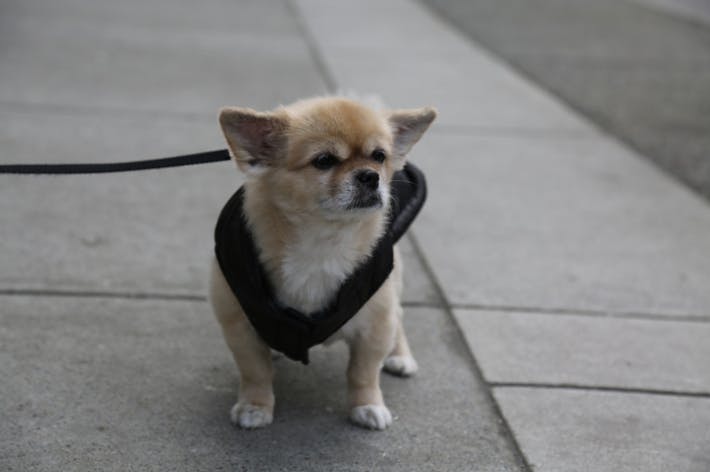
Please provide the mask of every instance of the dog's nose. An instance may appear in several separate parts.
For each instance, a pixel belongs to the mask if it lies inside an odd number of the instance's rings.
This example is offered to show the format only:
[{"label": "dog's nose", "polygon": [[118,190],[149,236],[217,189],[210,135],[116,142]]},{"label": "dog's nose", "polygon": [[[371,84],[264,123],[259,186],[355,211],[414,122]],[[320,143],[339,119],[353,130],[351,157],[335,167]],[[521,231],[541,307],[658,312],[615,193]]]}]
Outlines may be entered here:
[{"label": "dog's nose", "polygon": [[356,175],[357,181],[366,187],[372,190],[377,189],[379,182],[379,175],[377,172],[370,170],[361,170]]}]

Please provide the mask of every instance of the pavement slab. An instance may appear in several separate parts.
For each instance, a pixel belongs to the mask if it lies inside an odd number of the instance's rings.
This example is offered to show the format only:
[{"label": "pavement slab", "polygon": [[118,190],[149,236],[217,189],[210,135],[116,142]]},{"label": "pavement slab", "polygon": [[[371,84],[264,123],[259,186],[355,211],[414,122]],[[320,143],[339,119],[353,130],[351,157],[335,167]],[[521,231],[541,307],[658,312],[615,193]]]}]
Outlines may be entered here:
[{"label": "pavement slab", "polygon": [[381,2],[374,0],[355,2],[330,2],[323,0],[299,0],[297,4],[330,72],[341,89],[380,95],[389,106],[410,108],[428,105],[436,106],[440,112],[435,127],[461,127],[490,129],[509,128],[527,128],[565,132],[594,133],[580,119],[565,110],[539,89],[531,87],[505,67],[474,47],[453,30],[416,3],[403,0]]},{"label": "pavement slab", "polygon": [[[204,115],[179,115],[161,112],[107,111],[38,105],[15,104],[2,106],[0,110],[0,143],[3,163],[18,163],[109,162],[138,160],[165,157],[226,147],[218,122],[218,108],[204,110]],[[2,175],[3,187],[7,187],[20,177]],[[129,185],[133,174],[116,175]],[[91,180],[93,176],[82,176],[82,180]],[[159,182],[159,174],[154,174],[153,179]],[[63,178],[51,177],[57,181]]]},{"label": "pavement slab", "polygon": [[648,319],[630,319],[564,314],[498,312],[479,310],[455,310],[456,319],[474,353],[486,380],[493,383],[573,384],[594,387],[612,387],[710,394],[710,323],[663,321]]},{"label": "pavement slab", "polygon": [[240,184],[239,173],[231,162],[218,164],[126,174],[82,176],[42,177],[2,177],[0,187],[0,237],[3,241],[0,271],[0,285],[3,289],[24,290],[114,291],[140,293],[205,294],[209,263],[213,248],[213,228],[222,205]]},{"label": "pavement slab", "polygon": [[605,0],[482,0],[472,1],[450,0],[422,0],[434,11],[468,36],[583,114],[602,128],[635,147],[644,156],[710,199],[710,165],[707,159],[710,99],[710,3],[705,0],[637,0],[627,1]]},{"label": "pavement slab", "polygon": [[[156,158],[225,147],[216,119],[218,107],[231,104],[267,108],[324,90],[325,86],[289,9],[283,3],[210,1],[197,9],[192,5],[163,1],[94,2],[5,1],[0,18],[0,104],[0,141],[3,162],[102,162]],[[153,172],[52,178],[0,176],[0,290],[41,290],[159,292],[203,295],[212,246],[212,232],[220,207],[243,180],[230,163]]]},{"label": "pavement slab", "polygon": [[710,258],[698,256],[710,252],[710,209],[703,201],[612,140],[510,135],[504,136],[458,136],[434,132],[419,144],[411,157],[426,171],[432,190],[415,231],[451,303],[463,307],[531,307],[542,310],[549,309],[595,310],[602,312],[634,312],[709,317],[710,295]]},{"label": "pavement slab", "polygon": [[308,48],[285,5],[280,2],[227,2],[216,0],[202,3],[197,13],[193,5],[174,6],[174,2],[162,1],[97,2],[89,8],[83,3],[72,0],[62,0],[46,10],[42,7],[46,2],[5,1],[0,29],[0,40],[4,46],[0,55],[0,103],[23,104],[174,113],[197,113],[212,118],[216,109],[227,104],[266,108],[324,91],[325,85],[313,64]]},{"label": "pavement slab", "polygon": [[[154,293],[200,297],[206,294],[209,266],[213,251],[213,229],[222,206],[244,179],[231,161],[204,166],[112,175],[45,177],[0,176],[0,238],[3,242],[0,252],[0,291],[42,291],[117,292],[139,294]],[[408,239],[404,238],[400,244],[404,260],[406,284],[403,299],[406,303],[439,304],[438,296]]]},{"label": "pavement slab", "polygon": [[346,422],[345,385],[346,351],[343,344],[313,349],[311,365],[305,366],[283,359],[277,359],[275,424],[261,431],[241,431],[229,425],[228,412],[237,395],[237,372],[206,302],[190,302],[93,298],[4,296],[0,313],[0,376],[11,381],[0,383],[0,407],[5,414],[0,434],[0,468],[10,471],[135,470],[158,469],[165,470],[292,470],[324,471],[385,469],[413,471],[443,468],[447,470],[520,471],[484,387],[471,371],[466,347],[450,318],[439,309],[407,308],[405,320],[413,349],[420,365],[420,374],[408,380],[383,375],[383,391],[396,420],[386,432],[364,431]]},{"label": "pavement slab", "polygon": [[88,2],[84,0],[6,0],[3,4],[3,17],[14,23],[25,21],[68,27],[80,26],[99,29],[124,27],[155,31],[162,34],[177,35],[184,31],[217,32],[236,32],[244,34],[281,36],[298,34],[299,28],[294,22],[285,2],[264,2],[260,0],[204,0],[201,4],[202,8],[196,8],[192,2],[175,2],[171,0],[126,0],[119,2]]},{"label": "pavement slab", "polygon": [[674,14],[694,22],[700,21],[710,25],[710,4],[704,0],[633,0],[638,3],[670,13]]},{"label": "pavement slab", "polygon": [[710,469],[710,398],[681,397],[624,393],[564,390],[553,391],[530,388],[496,388],[494,393],[533,470],[543,472],[594,471],[635,472],[666,472],[670,471],[705,472]]}]

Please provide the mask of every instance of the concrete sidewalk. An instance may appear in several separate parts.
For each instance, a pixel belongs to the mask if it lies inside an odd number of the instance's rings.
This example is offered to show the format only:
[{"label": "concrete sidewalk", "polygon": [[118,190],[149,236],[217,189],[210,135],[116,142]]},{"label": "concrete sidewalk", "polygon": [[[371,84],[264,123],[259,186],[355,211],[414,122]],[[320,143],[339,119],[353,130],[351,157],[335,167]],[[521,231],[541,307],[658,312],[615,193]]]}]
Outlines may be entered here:
[{"label": "concrete sidewalk", "polygon": [[441,119],[411,156],[428,174],[431,198],[405,244],[407,321],[422,373],[410,380],[383,378],[383,392],[396,418],[392,428],[380,434],[357,429],[345,422],[343,346],[316,350],[311,367],[278,361],[276,423],[266,430],[243,432],[229,425],[227,413],[236,396],[237,374],[204,298],[212,228],[221,205],[241,181],[230,163],[125,175],[48,178],[0,176],[0,404],[0,470],[246,470],[707,471],[710,467],[710,311],[710,207],[505,67],[417,3],[403,0],[346,2],[298,0],[288,3],[210,0],[197,7],[165,0],[109,2],[19,0],[2,5],[0,32],[0,151],[3,161],[91,161],[147,158],[222,147],[214,111],[225,103],[262,108],[338,88],[378,93],[392,106],[437,105]]}]

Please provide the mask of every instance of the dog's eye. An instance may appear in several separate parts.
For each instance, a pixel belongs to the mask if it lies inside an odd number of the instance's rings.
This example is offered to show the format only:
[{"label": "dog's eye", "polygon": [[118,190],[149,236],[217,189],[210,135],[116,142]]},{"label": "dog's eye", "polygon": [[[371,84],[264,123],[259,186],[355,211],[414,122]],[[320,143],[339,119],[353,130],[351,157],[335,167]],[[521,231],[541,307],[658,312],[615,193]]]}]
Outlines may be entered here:
[{"label": "dog's eye", "polygon": [[376,161],[380,163],[384,162],[386,158],[386,156],[385,152],[381,149],[377,149],[372,152],[371,157]]},{"label": "dog's eye", "polygon": [[330,153],[326,152],[318,155],[310,162],[314,167],[320,170],[327,170],[339,164],[340,162],[338,158],[334,155]]}]

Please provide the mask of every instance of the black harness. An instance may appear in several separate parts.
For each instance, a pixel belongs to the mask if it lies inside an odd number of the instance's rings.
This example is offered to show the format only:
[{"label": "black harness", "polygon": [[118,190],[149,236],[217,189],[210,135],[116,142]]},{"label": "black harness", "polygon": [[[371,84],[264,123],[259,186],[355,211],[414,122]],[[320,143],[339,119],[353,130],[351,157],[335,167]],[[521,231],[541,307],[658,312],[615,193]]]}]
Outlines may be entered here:
[{"label": "black harness", "polygon": [[403,170],[395,173],[391,185],[392,196],[388,226],[372,253],[343,283],[334,298],[324,310],[307,315],[290,307],[282,305],[274,296],[272,287],[258,258],[258,253],[243,213],[244,187],[240,188],[230,199],[221,212],[215,230],[215,249],[217,260],[226,280],[254,328],[263,340],[272,348],[283,353],[290,358],[308,364],[308,348],[323,342],[350,320],[381,286],[388,277],[393,267],[393,246],[407,230],[423,205],[426,197],[426,184],[424,174],[412,164],[407,164]]}]

